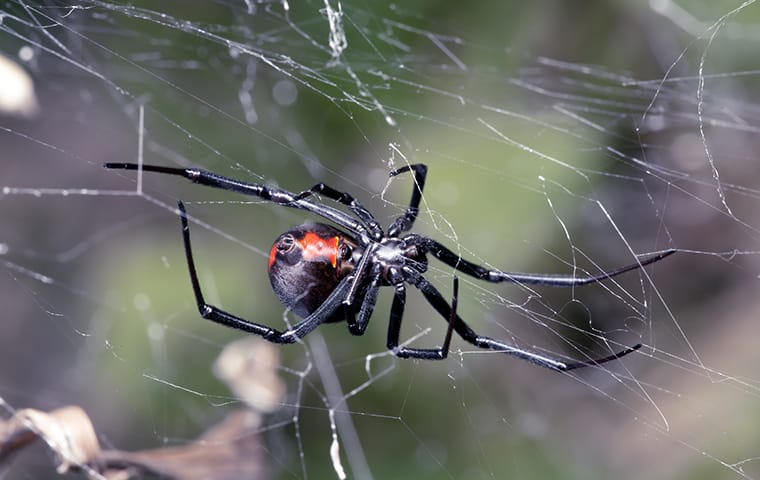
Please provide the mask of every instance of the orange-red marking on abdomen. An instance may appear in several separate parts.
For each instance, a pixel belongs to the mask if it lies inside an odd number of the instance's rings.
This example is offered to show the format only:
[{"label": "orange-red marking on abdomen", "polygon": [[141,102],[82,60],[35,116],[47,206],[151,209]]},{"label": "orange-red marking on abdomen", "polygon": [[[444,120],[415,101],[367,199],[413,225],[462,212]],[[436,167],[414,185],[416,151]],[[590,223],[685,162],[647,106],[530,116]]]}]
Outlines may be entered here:
[{"label": "orange-red marking on abdomen", "polygon": [[271,270],[271,268],[275,260],[276,256],[276,254],[277,244],[275,243],[272,247],[269,254],[268,265],[268,269]]},{"label": "orange-red marking on abdomen", "polygon": [[320,258],[326,258],[334,268],[337,266],[337,259],[339,240],[337,236],[326,239],[313,232],[307,232],[302,240],[298,241],[299,246],[301,247],[304,260],[309,261]]},{"label": "orange-red marking on abdomen", "polygon": [[[307,261],[313,261],[320,258],[326,258],[331,264],[334,269],[337,265],[337,259],[339,240],[339,236],[331,237],[326,239],[313,232],[307,232],[303,239],[296,241],[302,252],[302,258]],[[270,270],[276,259],[277,245],[275,242],[270,251],[268,261],[268,267]]]}]

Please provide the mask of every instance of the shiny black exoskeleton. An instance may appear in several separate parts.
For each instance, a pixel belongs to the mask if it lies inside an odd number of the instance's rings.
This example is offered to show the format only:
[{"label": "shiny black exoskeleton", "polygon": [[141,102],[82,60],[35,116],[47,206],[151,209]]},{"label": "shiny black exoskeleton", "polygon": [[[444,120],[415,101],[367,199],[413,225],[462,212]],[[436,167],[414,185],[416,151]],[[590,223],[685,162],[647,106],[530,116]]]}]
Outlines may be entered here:
[{"label": "shiny black exoskeleton", "polygon": [[[644,267],[675,253],[676,249],[662,251],[630,265],[588,276],[556,275],[505,272],[484,267],[464,259],[437,241],[417,234],[400,235],[410,230],[417,218],[428,167],[421,164],[408,165],[390,173],[391,177],[407,172],[413,172],[414,187],[408,208],[385,231],[366,208],[350,195],[320,183],[298,194],[264,185],[247,183],[199,169],[123,163],[106,163],[105,168],[145,171],[180,176],[198,184],[256,197],[287,207],[308,211],[340,227],[317,223],[302,225],[282,234],[273,245],[269,258],[269,274],[273,289],[281,301],[303,319],[291,328],[280,331],[229,313],[205,302],[197,276],[191,245],[187,215],[182,201],[178,204],[190,278],[198,309],[203,318],[255,334],[275,343],[293,343],[324,323],[345,321],[351,334],[362,335],[366,329],[377,299],[379,288],[390,285],[395,290],[388,326],[387,346],[396,356],[429,359],[446,359],[453,331],[475,347],[498,351],[555,371],[566,371],[596,365],[622,357],[640,348],[639,344],[601,358],[570,362],[549,357],[474,332],[457,313],[458,277],[454,277],[451,305],[425,277],[428,254],[457,271],[483,281],[494,283],[504,282],[555,287],[575,287],[603,281],[617,275]],[[449,325],[442,346],[435,348],[414,348],[398,344],[406,297],[406,284],[414,287]],[[314,195],[320,195],[346,206],[354,216],[310,199]]]}]

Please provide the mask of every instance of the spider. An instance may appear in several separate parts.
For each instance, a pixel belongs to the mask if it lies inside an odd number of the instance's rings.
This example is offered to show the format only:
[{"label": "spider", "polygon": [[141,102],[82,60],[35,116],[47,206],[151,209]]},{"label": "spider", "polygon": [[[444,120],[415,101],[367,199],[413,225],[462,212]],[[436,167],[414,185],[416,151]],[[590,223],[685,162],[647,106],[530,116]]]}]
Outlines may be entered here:
[{"label": "spider", "polygon": [[[664,250],[636,263],[594,275],[584,276],[506,272],[487,268],[464,259],[434,239],[414,233],[403,234],[411,229],[418,215],[428,168],[422,164],[411,164],[390,172],[390,178],[409,171],[413,174],[414,186],[408,208],[384,230],[370,211],[351,195],[321,183],[297,194],[282,189],[244,182],[196,168],[180,168],[130,163],[105,163],[107,169],[139,170],[183,177],[194,183],[256,197],[287,207],[308,211],[340,227],[319,223],[308,223],[288,230],[276,239],[269,254],[268,273],[273,290],[283,304],[303,319],[284,332],[245,319],[207,303],[204,299],[196,271],[186,210],[182,201],[178,202],[186,260],[192,287],[199,312],[204,319],[258,335],[271,342],[281,344],[294,343],[324,323],[345,322],[352,335],[364,335],[376,303],[380,287],[391,286],[394,290],[387,335],[387,347],[396,357],[438,360],[447,358],[453,331],[475,347],[497,351],[555,371],[568,371],[583,367],[595,366],[624,356],[640,348],[641,343],[602,358],[578,361],[566,361],[550,357],[475,333],[457,313],[458,277],[454,277],[451,305],[423,275],[428,267],[428,254],[459,272],[493,284],[502,282],[555,287],[575,287],[599,282],[659,261],[674,253],[675,249]],[[449,323],[442,346],[437,348],[414,348],[398,344],[406,296],[406,284],[415,287],[432,307]],[[311,200],[315,194],[345,205],[353,215]]]}]

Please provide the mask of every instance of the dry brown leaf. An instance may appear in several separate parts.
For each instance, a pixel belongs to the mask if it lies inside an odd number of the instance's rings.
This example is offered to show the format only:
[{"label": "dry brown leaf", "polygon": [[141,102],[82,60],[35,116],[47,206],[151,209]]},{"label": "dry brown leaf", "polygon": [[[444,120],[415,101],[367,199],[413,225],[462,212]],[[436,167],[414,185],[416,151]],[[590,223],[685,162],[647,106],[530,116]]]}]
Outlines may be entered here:
[{"label": "dry brown leaf", "polygon": [[103,452],[101,460],[109,470],[137,469],[141,473],[148,473],[165,477],[186,480],[213,479],[217,480],[250,479],[264,479],[266,475],[262,460],[262,449],[257,430],[259,418],[257,413],[249,411],[238,411],[228,416],[220,423],[210,429],[197,441],[187,445],[134,452],[127,452],[112,450]]},{"label": "dry brown leaf", "polygon": [[258,432],[260,421],[259,413],[248,410],[241,410],[228,415],[223,421],[209,429],[195,442],[186,445],[133,452],[114,450],[101,451],[96,435],[89,418],[80,407],[70,406],[49,412],[30,409],[19,410],[12,418],[0,422],[0,465],[8,461],[12,454],[32,443],[38,438],[42,439],[56,456],[58,474],[80,469],[91,478],[106,478],[110,480],[120,480],[143,474],[158,475],[167,478],[187,480],[216,479],[265,479],[266,473],[262,463],[262,452]]},{"label": "dry brown leaf", "polygon": [[57,469],[58,473],[64,473],[76,467],[88,470],[87,466],[96,461],[100,456],[100,447],[93,427],[88,416],[79,406],[68,406],[49,412],[44,412],[32,409],[25,409],[17,411],[9,420],[0,423],[0,464],[6,461],[13,453],[31,443],[40,437],[56,455]]},{"label": "dry brown leaf", "polygon": [[231,344],[224,351],[215,365],[216,374],[226,381],[231,390],[251,408],[230,413],[223,421],[209,429],[196,441],[186,445],[131,452],[116,450],[101,450],[94,428],[87,414],[80,407],[70,406],[47,412],[31,409],[18,410],[9,420],[0,420],[0,465],[6,464],[12,455],[38,439],[42,439],[56,456],[56,467],[59,474],[78,469],[91,478],[114,480],[125,480],[135,476],[148,474],[181,480],[199,480],[203,479],[228,480],[243,478],[257,480],[269,476],[264,466],[259,430],[261,422],[260,412],[271,412],[278,408],[285,393],[284,384],[276,374],[279,363],[279,352],[271,345],[259,340],[246,339]]}]

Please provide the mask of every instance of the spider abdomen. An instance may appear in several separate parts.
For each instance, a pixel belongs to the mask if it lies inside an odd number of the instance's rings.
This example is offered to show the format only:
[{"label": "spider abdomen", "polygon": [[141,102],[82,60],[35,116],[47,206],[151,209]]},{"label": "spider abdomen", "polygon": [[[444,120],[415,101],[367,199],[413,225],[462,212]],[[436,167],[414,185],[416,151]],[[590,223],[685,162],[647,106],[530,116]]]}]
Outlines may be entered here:
[{"label": "spider abdomen", "polygon": [[319,307],[336,287],[339,281],[353,269],[352,252],[356,246],[354,241],[338,230],[325,224],[313,223],[302,225],[289,230],[278,237],[270,251],[268,269],[269,277],[273,290],[282,303],[293,310],[298,316],[305,318]]}]

